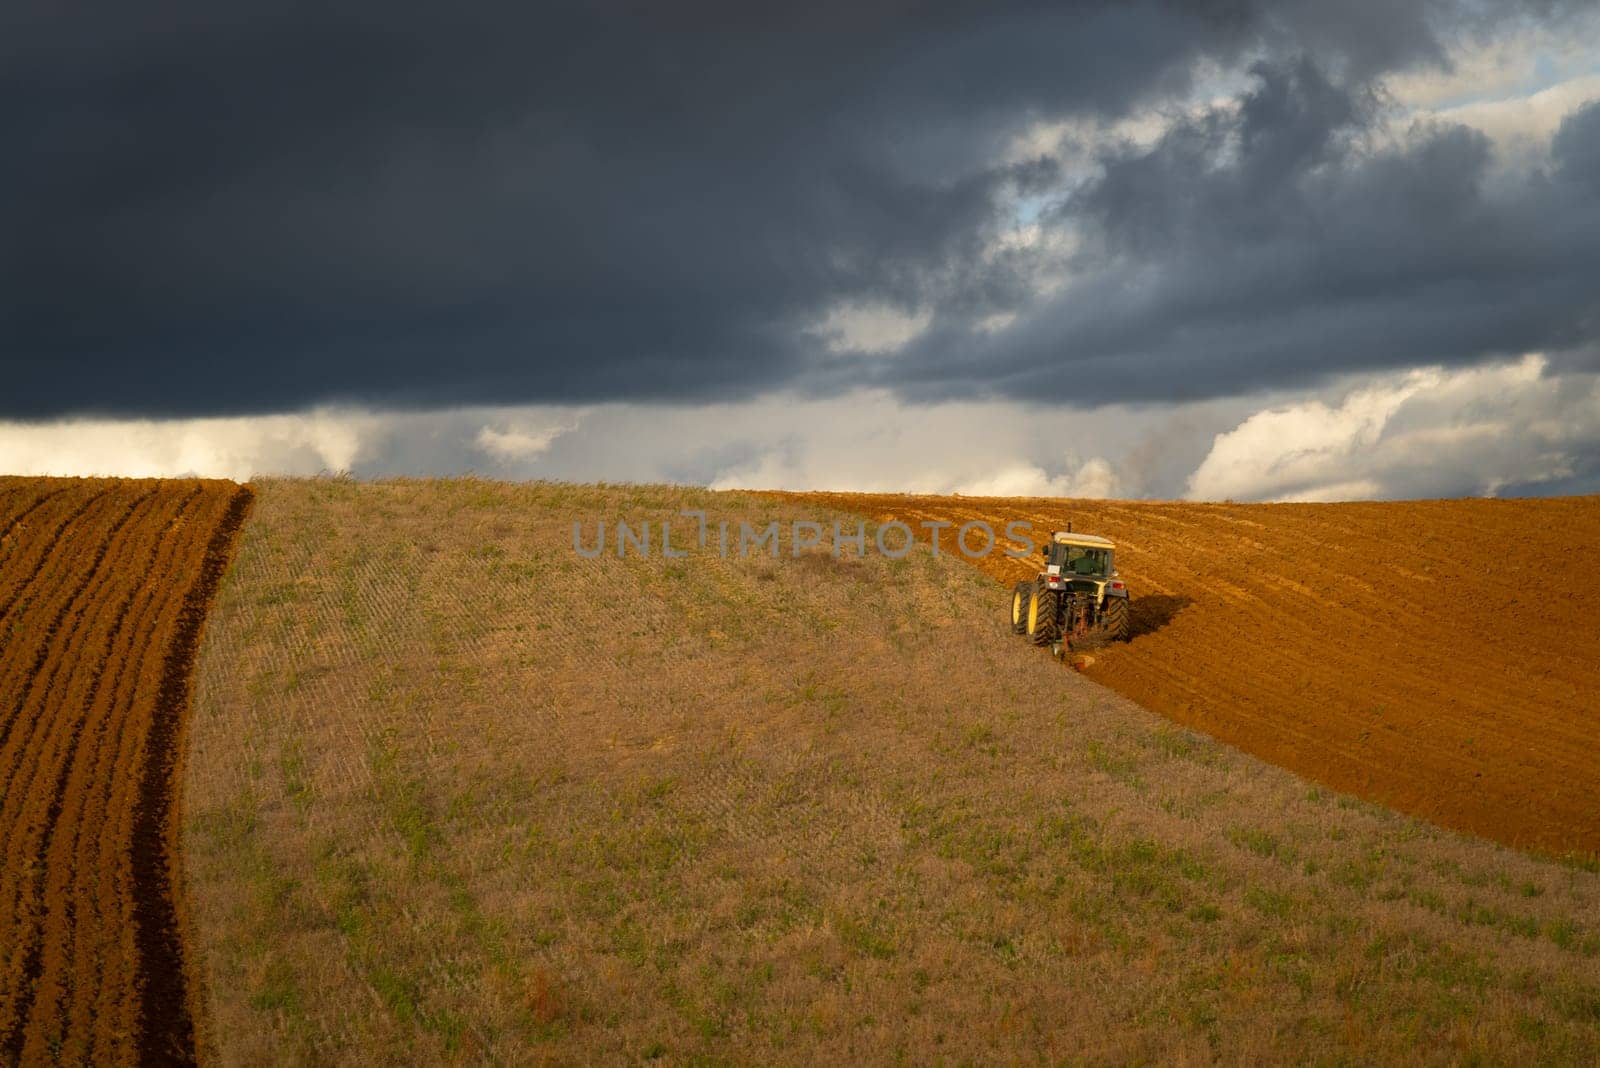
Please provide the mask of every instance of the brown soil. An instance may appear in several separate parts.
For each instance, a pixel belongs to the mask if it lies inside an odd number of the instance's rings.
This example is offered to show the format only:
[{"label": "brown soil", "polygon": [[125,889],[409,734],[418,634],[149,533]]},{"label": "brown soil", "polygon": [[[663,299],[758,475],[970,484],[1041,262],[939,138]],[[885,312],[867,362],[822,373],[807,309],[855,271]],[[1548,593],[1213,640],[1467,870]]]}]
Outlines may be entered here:
[{"label": "brown soil", "polygon": [[[1304,505],[1151,503],[814,493],[773,496],[910,524],[927,541],[923,520],[987,520],[999,533],[1008,520],[1026,520],[1037,534],[1067,526],[1116,539],[1119,568],[1134,594],[1134,638],[1130,644],[1096,649],[1084,672],[1145,706],[1330,786],[1521,848],[1591,854],[1600,851],[1600,584],[1600,497]],[[1009,588],[1037,568],[997,553],[974,562]],[[954,530],[945,530],[941,547],[952,552]],[[996,613],[1006,610],[1010,599],[996,592]]]},{"label": "brown soil", "polygon": [[191,480],[86,480],[0,478],[0,859],[0,1047],[6,1060],[105,1063],[193,1061],[196,1043],[181,941],[174,834],[176,768],[199,629],[253,494],[230,482]]}]

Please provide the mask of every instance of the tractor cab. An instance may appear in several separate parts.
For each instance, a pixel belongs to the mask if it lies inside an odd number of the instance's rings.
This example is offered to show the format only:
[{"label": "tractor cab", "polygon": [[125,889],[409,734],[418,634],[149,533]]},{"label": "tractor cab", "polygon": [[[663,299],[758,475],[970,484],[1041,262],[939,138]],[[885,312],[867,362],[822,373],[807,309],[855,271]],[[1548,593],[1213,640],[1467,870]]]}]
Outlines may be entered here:
[{"label": "tractor cab", "polygon": [[1042,579],[1049,588],[1093,593],[1097,602],[1108,594],[1125,593],[1125,585],[1116,582],[1114,590],[1107,588],[1116,574],[1114,562],[1115,545],[1104,537],[1066,532],[1056,532],[1042,550],[1046,566]]},{"label": "tractor cab", "polygon": [[1056,566],[1062,576],[1093,578],[1105,578],[1111,575],[1113,568],[1113,549],[1096,546],[1086,546],[1060,542],[1051,542],[1045,549],[1046,564]]}]

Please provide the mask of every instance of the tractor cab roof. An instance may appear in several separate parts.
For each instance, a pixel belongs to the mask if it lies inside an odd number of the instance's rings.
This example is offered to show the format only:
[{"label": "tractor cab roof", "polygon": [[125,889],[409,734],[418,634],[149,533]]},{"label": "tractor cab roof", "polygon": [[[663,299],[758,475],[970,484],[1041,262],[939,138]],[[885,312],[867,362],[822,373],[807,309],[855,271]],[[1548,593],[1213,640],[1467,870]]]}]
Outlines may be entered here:
[{"label": "tractor cab roof", "polygon": [[1065,531],[1054,532],[1052,539],[1054,543],[1086,548],[1114,549],[1114,543],[1109,539],[1095,535],[1074,533]]}]

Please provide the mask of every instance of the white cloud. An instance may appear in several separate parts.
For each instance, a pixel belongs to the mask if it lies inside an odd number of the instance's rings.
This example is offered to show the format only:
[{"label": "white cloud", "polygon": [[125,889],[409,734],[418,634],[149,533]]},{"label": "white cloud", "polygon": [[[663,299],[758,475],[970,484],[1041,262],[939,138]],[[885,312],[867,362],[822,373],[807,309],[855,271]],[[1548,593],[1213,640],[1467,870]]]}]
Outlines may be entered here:
[{"label": "white cloud", "polygon": [[1272,500],[1296,503],[1368,500],[1382,496],[1383,488],[1380,482],[1368,479],[1360,479],[1352,481],[1326,485],[1320,485],[1308,490],[1284,494]]},{"label": "white cloud", "polygon": [[1190,498],[1219,499],[1316,494],[1326,473],[1375,444],[1389,419],[1409,397],[1437,380],[1437,373],[1413,372],[1398,384],[1355,391],[1335,408],[1319,400],[1258,412],[1231,431],[1217,436],[1210,451],[1188,482]]},{"label": "white cloud", "polygon": [[1447,67],[1423,67],[1389,77],[1385,87],[1402,106],[1420,110],[1439,110],[1479,101],[1523,97],[1551,85],[1596,71],[1597,63],[1594,42],[1600,30],[1600,16],[1593,12],[1572,18],[1559,27],[1533,23],[1525,24],[1520,31],[1453,43]]},{"label": "white cloud", "polygon": [[1600,58],[1593,45],[1600,28],[1600,14],[1590,13],[1574,17],[1559,29],[1530,22],[1519,31],[1482,39],[1455,41],[1447,67],[1426,67],[1390,76],[1384,85],[1396,107],[1385,135],[1392,141],[1402,141],[1416,122],[1462,123],[1487,135],[1495,145],[1500,164],[1513,171],[1524,171],[1545,161],[1552,136],[1563,118],[1588,101],[1600,99]]},{"label": "white cloud", "polygon": [[887,354],[895,352],[926,330],[932,319],[932,309],[924,309],[912,314],[885,304],[868,303],[864,304],[839,304],[812,331],[823,338],[829,350],[837,354],[853,352],[873,354]]},{"label": "white cloud", "polygon": [[1053,476],[1035,464],[1019,463],[1005,467],[993,474],[945,488],[938,491],[974,496],[1029,497],[1115,498],[1118,493],[1119,480],[1110,463],[1100,456],[1086,461],[1070,472]]},{"label": "white cloud", "polygon": [[309,474],[349,470],[361,459],[379,424],[370,414],[349,411],[317,410],[303,414],[178,420],[71,419],[49,424],[0,423],[0,472],[27,475],[115,475],[132,477],[191,476],[243,479],[262,472]]},{"label": "white cloud", "polygon": [[1189,479],[1187,494],[1191,499],[1325,500],[1497,494],[1508,487],[1534,487],[1572,478],[1600,452],[1600,379],[1593,375],[1548,376],[1545,358],[1530,354],[1519,361],[1455,371],[1420,369],[1348,393],[1335,403],[1317,399],[1261,410],[1215,438],[1209,453]]},{"label": "white cloud", "polygon": [[111,475],[129,477],[215,477],[241,480],[264,474],[307,475],[352,471],[360,473],[461,473],[480,469],[487,460],[489,473],[515,478],[538,474],[535,463],[561,435],[577,427],[582,410],[529,407],[510,409],[465,408],[434,412],[380,412],[352,409],[320,409],[297,414],[158,420],[72,419],[46,424],[0,422],[0,473],[30,475]]},{"label": "white cloud", "polygon": [[491,457],[502,462],[531,460],[547,452],[555,440],[563,434],[575,428],[578,423],[575,421],[535,427],[513,422],[502,429],[489,425],[482,426],[474,440],[478,448]]},{"label": "white cloud", "polygon": [[711,419],[726,440],[743,440],[754,453],[719,466],[709,479],[713,488],[828,488],[838,490],[982,495],[1103,497],[1142,491],[1142,480],[1119,474],[1112,455],[1132,453],[1150,434],[1154,420],[1133,419],[1120,405],[1090,413],[1031,407],[1000,401],[952,402],[913,408],[884,393],[868,392],[828,400],[764,402],[753,409],[730,406]]},{"label": "white cloud", "polygon": [[1583,105],[1600,98],[1600,73],[1589,73],[1529,94],[1474,101],[1440,109],[1419,109],[1399,117],[1389,130],[1392,140],[1401,141],[1412,124],[1419,121],[1458,123],[1474,128],[1489,137],[1494,144],[1499,162],[1515,173],[1546,162],[1552,140],[1563,120]]},{"label": "white cloud", "polygon": [[1109,146],[1118,145],[1136,149],[1152,147],[1176,122],[1201,118],[1210,110],[1236,108],[1238,96],[1249,88],[1252,80],[1247,70],[1224,68],[1208,62],[1197,71],[1191,91],[1181,98],[1145,107],[1113,120],[1093,118],[1041,119],[1029,124],[1009,139],[1001,158],[1008,163],[1027,162],[1046,155],[1057,158],[1071,179],[1093,173],[1097,153]]}]

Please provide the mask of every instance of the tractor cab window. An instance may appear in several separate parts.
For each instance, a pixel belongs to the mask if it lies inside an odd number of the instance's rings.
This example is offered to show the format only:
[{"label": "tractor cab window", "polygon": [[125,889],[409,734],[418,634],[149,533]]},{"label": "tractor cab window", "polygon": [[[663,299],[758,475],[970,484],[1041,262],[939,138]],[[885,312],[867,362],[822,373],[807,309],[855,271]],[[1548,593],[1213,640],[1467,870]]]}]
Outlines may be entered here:
[{"label": "tractor cab window", "polygon": [[1052,562],[1059,564],[1061,573],[1065,575],[1102,578],[1110,575],[1112,568],[1112,555],[1110,550],[1064,545],[1056,545],[1051,558]]}]

